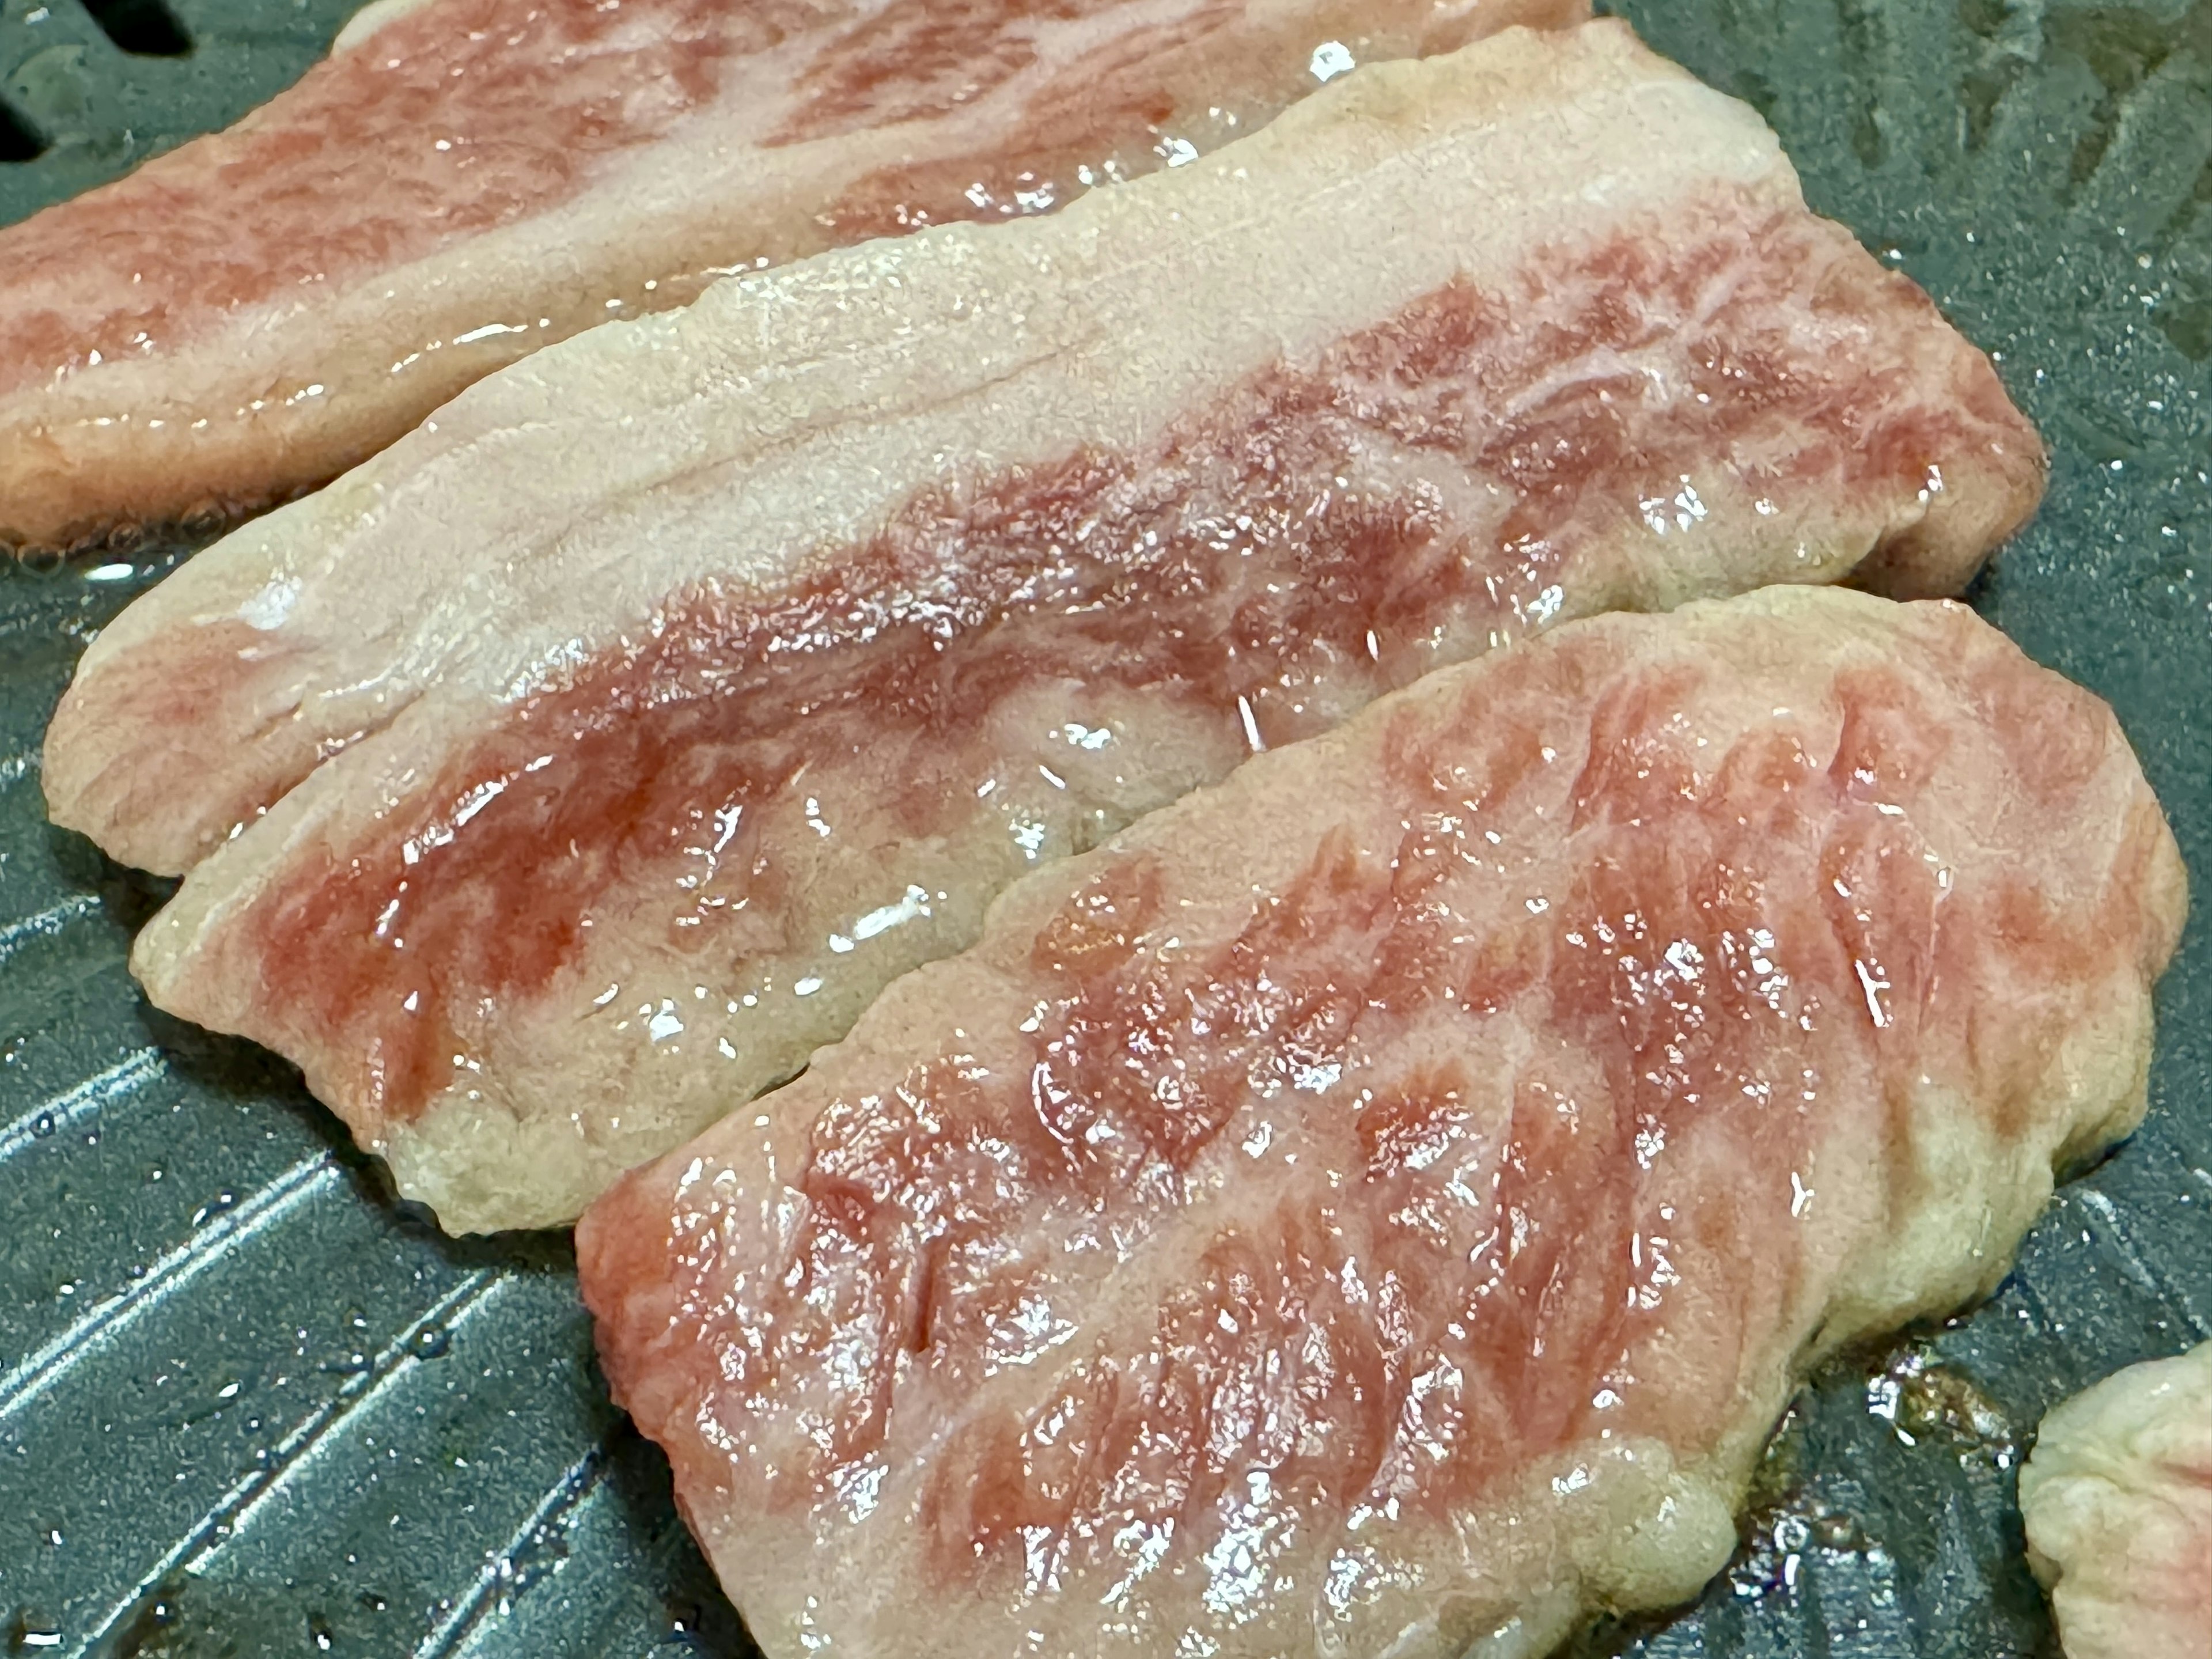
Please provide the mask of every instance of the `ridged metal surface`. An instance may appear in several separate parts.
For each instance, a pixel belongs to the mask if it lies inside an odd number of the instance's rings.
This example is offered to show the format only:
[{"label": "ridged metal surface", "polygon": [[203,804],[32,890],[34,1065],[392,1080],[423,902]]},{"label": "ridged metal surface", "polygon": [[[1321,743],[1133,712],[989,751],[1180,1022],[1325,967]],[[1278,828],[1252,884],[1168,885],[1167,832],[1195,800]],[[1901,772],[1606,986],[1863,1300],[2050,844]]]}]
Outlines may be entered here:
[{"label": "ridged metal surface", "polygon": [[665,1465],[617,1419],[594,1368],[564,1238],[455,1243],[401,1206],[284,1066],[248,1048],[176,1026],[143,1005],[124,967],[129,934],[161,896],[43,823],[35,757],[40,733],[87,632],[162,569],[161,561],[0,575],[0,1611],[11,1650],[206,1658],[326,1651],[425,1656],[746,1651],[672,1510]]},{"label": "ridged metal surface", "polygon": [[[128,938],[162,895],[43,823],[35,757],[44,722],[88,632],[158,576],[174,552],[47,571],[0,569],[0,1643],[22,1653],[591,1656],[748,1650],[672,1512],[665,1467],[606,1404],[560,1238],[454,1244],[404,1208],[276,1061],[151,1013],[125,971]],[[1625,7],[1659,46],[1759,105],[1783,132],[1816,203],[1923,281],[2001,367],[2057,452],[2051,502],[1976,598],[2028,650],[2115,702],[2198,871],[2212,868],[2212,757],[2197,725],[2212,695],[2212,0],[2103,9],[2039,0],[1646,0]],[[2014,1470],[2045,1407],[2117,1367],[2212,1336],[2212,1120],[2206,1112],[2212,961],[2196,927],[2166,986],[2150,1126],[2111,1162],[2063,1192],[1999,1298],[1963,1322],[1834,1368],[1805,1394],[1778,1443],[1739,1561],[1693,1610],[1578,1644],[1586,1656],[1996,1659],[2057,1651],[2021,1553]],[[300,70],[336,27],[344,0],[170,0],[195,54],[155,61],[118,52],[73,0],[0,0],[0,100],[21,115],[26,40],[76,52],[41,73],[87,85],[69,130],[36,161],[0,164],[0,220],[110,175],[166,135],[226,120]]]},{"label": "ridged metal surface", "polygon": [[0,0],[0,224],[97,185],[191,136],[228,124],[289,84],[324,53],[335,32],[362,0]]}]

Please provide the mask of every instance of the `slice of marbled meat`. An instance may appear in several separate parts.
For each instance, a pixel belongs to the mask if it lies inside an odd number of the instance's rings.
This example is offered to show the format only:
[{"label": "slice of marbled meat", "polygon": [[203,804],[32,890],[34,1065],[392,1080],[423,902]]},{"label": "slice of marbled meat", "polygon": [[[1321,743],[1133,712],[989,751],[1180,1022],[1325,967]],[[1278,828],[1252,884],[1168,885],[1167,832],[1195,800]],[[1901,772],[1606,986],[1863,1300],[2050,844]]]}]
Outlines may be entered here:
[{"label": "slice of marbled meat", "polygon": [[234,129],[189,143],[117,182],[0,234],[0,543],[68,544],[138,521],[236,514],[314,486],[386,446],[472,380],[582,327],[688,302],[714,278],[932,222],[1045,212],[1100,179],[1124,179],[1218,147],[1355,61],[1450,49],[1508,23],[1571,24],[1589,0],[384,0],[347,28],[329,60]]},{"label": "slice of marbled meat", "polygon": [[1660,617],[1602,617],[1430,678],[1324,738],[1274,754],[1005,895],[974,950],[902,978],[805,1076],[617,1185],[579,1226],[582,1278],[616,1395],[670,1455],[684,1510],[769,1656],[1540,1656],[1595,1607],[1631,1611],[1687,1597],[1729,1559],[1744,1485],[1799,1376],[1824,1352],[1987,1292],[2051,1191],[2053,1164],[2125,1134],[2142,1111],[2154,981],[2175,945],[2185,900],[2178,850],[2111,713],[1954,604],[1899,605],[1838,590],[1781,589]]},{"label": "slice of marbled meat", "polygon": [[2050,1593],[2067,1659],[2147,1659],[2212,1653],[2212,1344],[2179,1358],[2130,1367],[2051,1412],[2042,1421],[2033,1454],[2021,1474],[2020,1491],[2032,1564]]},{"label": "slice of marbled meat", "polygon": [[[1429,669],[1577,615],[1844,576],[1948,592],[2036,500],[2041,452],[1980,356],[1838,228],[1813,217],[1758,118],[1644,52],[1620,25],[1504,36],[1449,58],[1364,69],[1214,160],[1093,197],[1050,220],[889,241],[706,296],[690,312],[580,339],[471,389],[428,433],[186,568],[102,635],[54,726],[45,776],[57,814],[160,865],[189,860],[188,828],[222,842],[139,944],[138,971],[163,1007],[277,1048],[453,1226],[568,1219],[611,1179],[800,1068],[896,974],[968,944],[992,895],[1039,860],[1080,849],[1261,749],[1312,734]],[[155,739],[138,717],[153,690],[191,690],[190,736]]]}]

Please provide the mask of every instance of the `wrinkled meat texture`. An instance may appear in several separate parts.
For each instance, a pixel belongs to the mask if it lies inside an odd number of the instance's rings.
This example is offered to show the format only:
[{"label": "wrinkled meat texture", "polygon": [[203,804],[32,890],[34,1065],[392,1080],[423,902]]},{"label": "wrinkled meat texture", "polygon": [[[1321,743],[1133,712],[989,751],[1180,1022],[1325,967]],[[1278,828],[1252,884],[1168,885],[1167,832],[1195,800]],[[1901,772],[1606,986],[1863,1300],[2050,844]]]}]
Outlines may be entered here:
[{"label": "wrinkled meat texture", "polygon": [[2178,1358],[2133,1366],[2047,1414],[2020,1482],[2031,1563],[2048,1589],[2068,1659],[2134,1659],[2212,1653],[2212,1345]]},{"label": "wrinkled meat texture", "polygon": [[1780,589],[1661,617],[1607,617],[1429,678],[1331,734],[1272,755],[1005,896],[974,950],[902,978],[805,1076],[616,1187],[579,1227],[582,1279],[616,1395],[671,1456],[684,1509],[769,1655],[1382,1653],[1444,1658],[1504,1628],[1496,1653],[1540,1655],[1599,1602],[1625,1611],[1690,1595],[1735,1547],[1731,1510],[1799,1375],[1822,1352],[1986,1292],[2049,1194],[2053,1164],[2125,1134],[2142,1112],[2154,981],[2176,945],[2185,900],[2179,853],[2111,714],[1954,605],[1900,605],[1835,590]]}]

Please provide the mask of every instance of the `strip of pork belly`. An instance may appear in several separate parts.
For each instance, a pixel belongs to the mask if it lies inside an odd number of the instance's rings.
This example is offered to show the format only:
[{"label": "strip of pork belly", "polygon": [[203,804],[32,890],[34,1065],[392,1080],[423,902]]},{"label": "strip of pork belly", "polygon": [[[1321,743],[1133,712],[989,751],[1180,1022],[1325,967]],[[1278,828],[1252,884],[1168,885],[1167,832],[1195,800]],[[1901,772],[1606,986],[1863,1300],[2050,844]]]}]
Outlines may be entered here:
[{"label": "strip of pork belly", "polygon": [[[138,946],[137,969],[161,1006],[283,1051],[415,1194],[457,1228],[566,1220],[611,1179],[800,1067],[898,973],[968,944],[992,895],[1037,861],[1079,850],[1264,748],[1324,730],[1383,690],[1569,616],[1851,575],[1869,556],[1954,586],[2034,500],[2040,453],[1979,356],[1838,229],[1808,216],[1765,129],[1607,25],[1569,36],[1512,35],[1443,61],[1364,70],[1225,156],[1018,228],[937,233],[711,295],[676,324],[684,350],[607,363],[592,342],[554,349],[454,412],[496,435],[519,433],[517,401],[572,407],[644,368],[746,388],[739,412],[679,402],[678,421],[750,425],[707,464],[666,470],[517,553],[496,537],[554,465],[502,482],[489,510],[444,470],[499,446],[459,441],[388,514],[503,549],[497,570],[447,605],[483,609],[398,720],[340,753],[203,864]],[[374,616],[377,595],[341,580],[316,629]],[[570,465],[601,464],[571,425]]]},{"label": "strip of pork belly", "polygon": [[2212,1345],[2174,1358],[2130,1367],[2050,1412],[2019,1483],[2032,1565],[2048,1589],[2068,1659],[2131,1659],[2212,1652]]},{"label": "strip of pork belly", "polygon": [[2174,949],[2186,900],[2177,848],[2111,714],[1953,603],[1901,605],[1838,589],[1778,589],[1663,617],[1606,617],[1438,675],[1009,890],[972,951],[904,977],[804,1077],[617,1186],[578,1228],[582,1278],[616,1395],[671,1455],[683,1509],[768,1655],[1542,1655],[1585,1615],[1685,1599],[1728,1559],[1744,1485],[1799,1376],[1838,1346],[1987,1293],[2051,1189],[2053,1165],[2125,1134],[2142,1114],[2156,979]]},{"label": "strip of pork belly", "polygon": [[[205,552],[110,627],[86,655],[50,739],[45,780],[54,814],[131,864],[179,874],[339,748],[386,726],[433,685],[497,700],[556,653],[613,645],[677,593],[716,580],[776,589],[813,576],[828,550],[872,538],[920,492],[1069,465],[1081,447],[1139,465],[1258,375],[1288,366],[1312,382],[1346,336],[1400,325],[1406,362],[1368,364],[1425,405],[1368,416],[1370,485],[1400,501],[1432,486],[1467,520],[1504,489],[1527,500],[1602,483],[1599,514],[1626,524],[1639,568],[1680,565],[1685,538],[1726,536],[1808,550],[1797,573],[1819,580],[1872,554],[1861,580],[1907,597],[1949,593],[2037,498],[2042,453],[1982,358],[1942,325],[1919,293],[1808,216],[1772,137],[1746,110],[1689,82],[1606,25],[1340,91],[1217,169],[1198,166],[1088,204],[1065,227],[939,233],[715,291],[691,313],[605,329],[473,391],[376,463]],[[1552,579],[1528,585],[1507,544],[1534,531],[1527,513],[1498,510],[1479,556],[1540,611],[1603,602]],[[1332,484],[1298,507],[1317,519],[1342,504]],[[1458,360],[1431,366],[1413,324]],[[1646,590],[1697,591],[1662,574]]]},{"label": "strip of pork belly", "polygon": [[0,541],[64,544],[136,521],[234,514],[315,486],[389,444],[475,379],[583,327],[688,302],[716,277],[928,223],[1047,211],[1098,179],[1127,178],[1218,147],[1354,62],[1450,49],[1505,23],[1571,24],[1588,0],[438,0],[372,9],[303,81],[230,131],[191,143],[117,183],[0,233]]}]

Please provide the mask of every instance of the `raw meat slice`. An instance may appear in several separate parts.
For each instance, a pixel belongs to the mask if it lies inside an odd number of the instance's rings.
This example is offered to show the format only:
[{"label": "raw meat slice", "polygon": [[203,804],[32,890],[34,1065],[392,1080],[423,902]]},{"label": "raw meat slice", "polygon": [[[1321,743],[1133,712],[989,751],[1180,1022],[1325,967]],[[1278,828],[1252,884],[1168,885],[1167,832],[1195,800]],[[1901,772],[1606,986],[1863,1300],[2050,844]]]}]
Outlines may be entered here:
[{"label": "raw meat slice", "polygon": [[[1508,34],[1451,58],[1365,69],[1221,156],[1016,227],[935,231],[713,292],[689,313],[571,343],[481,386],[369,468],[191,567],[103,635],[56,721],[46,777],[59,816],[143,852],[90,803],[102,797],[148,833],[182,829],[214,792],[247,780],[244,807],[339,752],[204,863],[139,944],[137,968],[162,1007],[279,1048],[450,1227],[568,1220],[610,1180],[799,1069],[901,971],[969,943],[991,896],[1038,860],[1082,848],[1263,748],[1307,736],[1430,668],[1575,615],[1851,575],[1952,589],[2035,501],[2041,451],[1979,356],[1838,228],[1812,217],[1757,118],[1648,54],[1618,25],[1570,35]],[[150,691],[198,716],[165,766],[132,723]]]},{"label": "raw meat slice", "polygon": [[2019,1483],[2032,1566],[2048,1589],[2068,1659],[2132,1659],[2212,1653],[2212,1344],[2172,1360],[2133,1366],[2048,1413]]},{"label": "raw meat slice", "polygon": [[133,521],[234,514],[316,485],[387,445],[475,379],[582,327],[686,303],[714,278],[934,222],[1042,212],[1086,188],[1212,149],[1355,61],[1449,49],[1506,23],[1573,23],[1589,0],[412,0],[356,19],[325,64],[231,131],[199,140],[0,235],[0,543],[68,544]]},{"label": "raw meat slice", "polygon": [[1333,733],[1273,755],[1005,895],[973,951],[902,978],[805,1076],[616,1186],[578,1228],[582,1279],[616,1395],[670,1454],[684,1510],[768,1655],[1541,1655],[1592,1610],[1647,1608],[1690,1595],[1731,1553],[1734,1506],[1799,1376],[1839,1346],[1986,1294],[2051,1191],[2053,1165],[2127,1133],[2142,1111],[2154,980],[2175,948],[2185,900],[2178,849],[2112,715],[1955,604],[1903,605],[1838,590],[1778,589],[1664,617],[1606,617],[1427,678]]},{"label": "raw meat slice", "polygon": [[[953,513],[1013,474],[1168,461],[1163,428],[1229,421],[1352,428],[1399,514],[1484,518],[1482,559],[1523,610],[1589,609],[1559,549],[1511,559],[1512,544],[1572,514],[1648,531],[1639,565],[1677,564],[1683,540],[1755,532],[1822,579],[1876,548],[1860,580],[1905,597],[1948,593],[2036,501],[2042,453],[1981,357],[1946,330],[1919,294],[1807,213],[1771,135],[1747,113],[1635,52],[1613,26],[1546,51],[1528,42],[1443,73],[1382,79],[1206,177],[1182,176],[1028,239],[948,234],[719,291],[696,314],[605,331],[465,398],[378,464],[202,555],[108,630],[85,657],[50,744],[46,781],[56,816],[133,865],[179,874],[333,752],[460,673],[495,696],[550,653],[615,641],[676,592],[773,562],[805,569],[823,544],[866,542],[921,490],[938,489]],[[1510,142],[1482,133],[1476,117],[1494,106],[1511,112]],[[1334,457],[1289,456],[1322,487]],[[1431,112],[1449,128],[1399,155]],[[1366,404],[1327,374],[1376,380]],[[1662,569],[1649,588],[1694,591]]]}]

